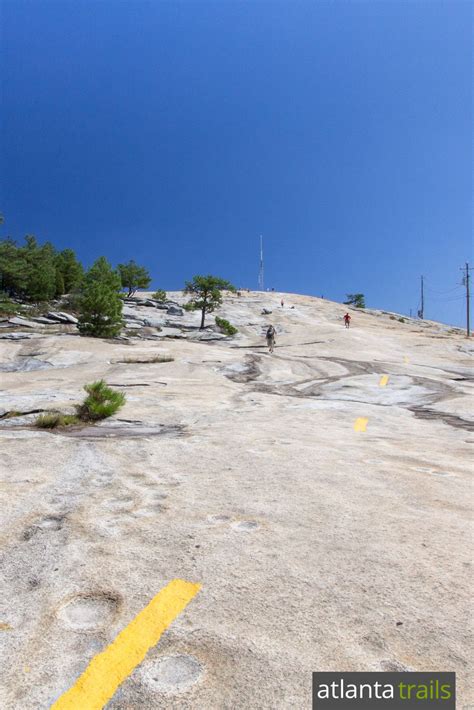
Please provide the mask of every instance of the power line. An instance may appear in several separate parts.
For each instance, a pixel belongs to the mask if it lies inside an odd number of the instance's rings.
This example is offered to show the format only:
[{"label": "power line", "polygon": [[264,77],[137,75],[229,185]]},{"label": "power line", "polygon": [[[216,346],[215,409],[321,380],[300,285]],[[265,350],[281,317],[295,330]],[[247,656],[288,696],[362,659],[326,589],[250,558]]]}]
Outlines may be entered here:
[{"label": "power line", "polygon": [[431,288],[430,286],[425,283],[425,287],[428,291],[441,295],[441,296],[450,294],[451,293],[462,287],[460,283],[452,288],[445,290],[440,290]]}]

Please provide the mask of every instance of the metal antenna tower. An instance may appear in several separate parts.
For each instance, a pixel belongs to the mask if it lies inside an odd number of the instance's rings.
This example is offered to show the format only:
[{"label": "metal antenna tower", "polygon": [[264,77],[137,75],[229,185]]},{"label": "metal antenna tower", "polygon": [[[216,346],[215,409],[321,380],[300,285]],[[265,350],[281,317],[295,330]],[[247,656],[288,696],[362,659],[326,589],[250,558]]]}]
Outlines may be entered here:
[{"label": "metal antenna tower", "polygon": [[259,271],[258,284],[259,290],[264,291],[264,274],[263,251],[263,238],[261,234],[260,236],[260,262]]}]

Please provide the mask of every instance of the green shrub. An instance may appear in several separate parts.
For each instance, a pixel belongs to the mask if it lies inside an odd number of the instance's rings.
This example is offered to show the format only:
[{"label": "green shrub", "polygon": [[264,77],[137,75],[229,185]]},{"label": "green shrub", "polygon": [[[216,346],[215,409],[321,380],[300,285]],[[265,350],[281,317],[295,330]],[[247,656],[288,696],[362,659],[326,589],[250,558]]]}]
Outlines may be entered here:
[{"label": "green shrub", "polygon": [[189,312],[193,312],[197,310],[196,304],[192,301],[189,301],[182,306],[185,311]]},{"label": "green shrub", "polygon": [[235,335],[239,330],[229,323],[226,319],[220,318],[216,315],[215,320],[216,324],[223,333],[230,336]]},{"label": "green shrub", "polygon": [[395,316],[391,315],[388,317],[392,320],[395,320],[396,319]]},{"label": "green shrub", "polygon": [[401,317],[397,320],[399,320],[399,322],[403,323],[407,322],[405,320],[405,318]]},{"label": "green shrub", "polygon": [[14,302],[5,295],[0,294],[0,315],[4,315],[9,316],[18,313],[22,310],[20,305]]},{"label": "green shrub", "polygon": [[36,420],[35,425],[40,428],[51,429],[62,426],[68,426],[80,423],[78,417],[74,415],[65,415],[58,412],[50,412],[39,416]]},{"label": "green shrub", "polygon": [[152,299],[156,300],[162,303],[166,301],[167,300],[167,296],[166,291],[162,290],[163,289],[159,289],[152,294]]},{"label": "green shrub", "polygon": [[83,421],[97,421],[112,416],[122,407],[126,400],[125,395],[122,393],[112,389],[106,384],[104,380],[100,380],[83,386],[88,395],[82,404],[76,407],[78,417]]}]

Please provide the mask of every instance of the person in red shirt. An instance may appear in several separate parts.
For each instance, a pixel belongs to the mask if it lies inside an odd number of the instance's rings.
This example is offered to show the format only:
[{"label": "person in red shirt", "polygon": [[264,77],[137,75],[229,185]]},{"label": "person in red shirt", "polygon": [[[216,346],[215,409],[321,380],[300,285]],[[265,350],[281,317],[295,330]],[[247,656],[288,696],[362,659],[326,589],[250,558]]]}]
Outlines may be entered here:
[{"label": "person in red shirt", "polygon": [[350,327],[351,316],[347,313],[344,315],[344,319],[345,327],[348,328]]}]

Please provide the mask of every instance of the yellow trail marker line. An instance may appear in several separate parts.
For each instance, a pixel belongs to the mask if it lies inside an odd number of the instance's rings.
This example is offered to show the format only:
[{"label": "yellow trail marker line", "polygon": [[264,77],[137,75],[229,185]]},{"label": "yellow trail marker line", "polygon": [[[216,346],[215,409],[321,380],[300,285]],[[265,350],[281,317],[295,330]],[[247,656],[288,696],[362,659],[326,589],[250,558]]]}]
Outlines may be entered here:
[{"label": "yellow trail marker line", "polygon": [[367,427],[368,422],[368,418],[362,417],[360,417],[355,420],[354,425],[354,431],[357,432],[365,432]]},{"label": "yellow trail marker line", "polygon": [[389,376],[387,375],[382,375],[379,382],[379,386],[381,387],[385,387],[387,384],[389,380]]},{"label": "yellow trail marker line", "polygon": [[157,643],[162,634],[199,591],[202,585],[175,579],[162,589],[140,613],[124,628],[107,648],[93,658],[84,672],[72,687],[67,691],[52,705],[50,710],[100,710],[112,697],[120,685],[143,660],[149,649]]},{"label": "yellow trail marker line", "polygon": [[404,356],[404,360],[405,364],[409,364],[410,361],[408,357],[406,356]]}]

